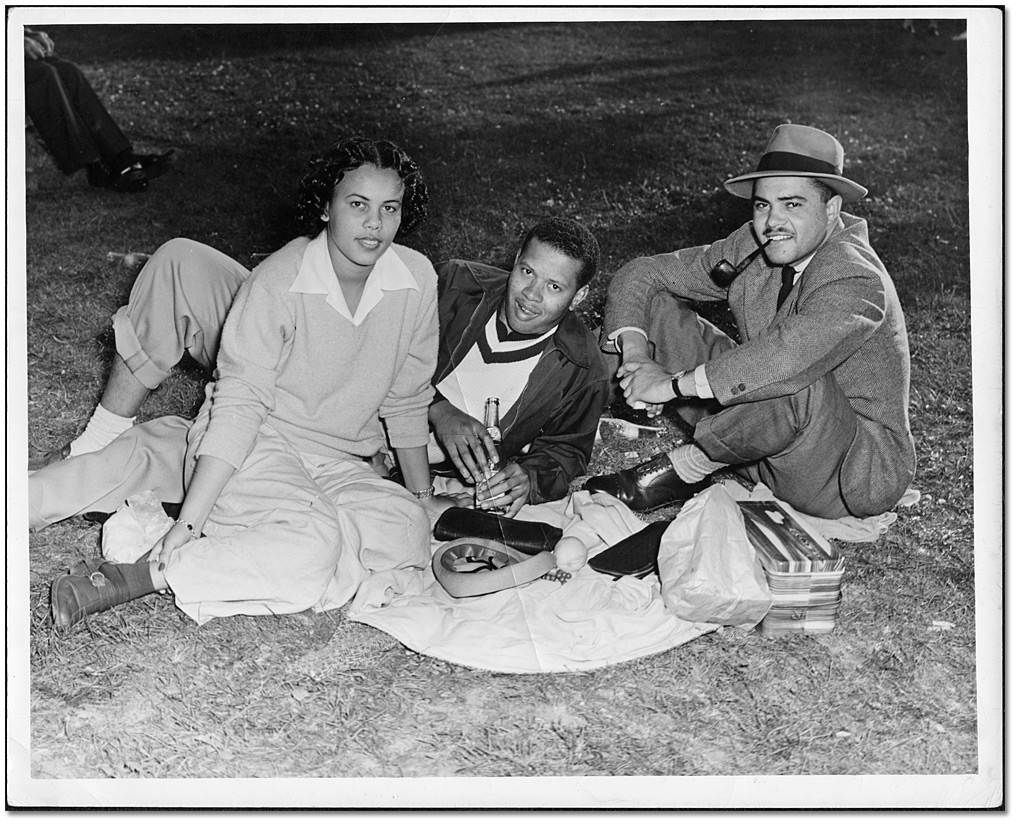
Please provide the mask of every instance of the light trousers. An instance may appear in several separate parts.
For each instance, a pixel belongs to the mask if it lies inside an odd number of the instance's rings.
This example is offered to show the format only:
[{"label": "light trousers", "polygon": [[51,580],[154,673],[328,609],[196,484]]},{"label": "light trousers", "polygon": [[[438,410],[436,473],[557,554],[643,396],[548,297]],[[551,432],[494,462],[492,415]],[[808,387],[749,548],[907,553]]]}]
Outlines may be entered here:
[{"label": "light trousers", "polygon": [[112,318],[118,352],[134,376],[149,390],[157,388],[186,353],[210,371],[214,367],[222,329],[227,313],[240,286],[251,272],[226,255],[207,245],[186,238],[177,238],[165,243],[158,248],[139,273],[132,288],[127,305],[119,308]]},{"label": "light trousers", "polygon": [[[217,616],[280,614],[340,607],[353,596],[359,584],[372,572],[427,565],[430,560],[430,521],[424,508],[404,488],[379,476],[358,457],[301,455],[268,423],[262,425],[251,453],[226,484],[200,537],[174,553],[165,573],[179,607],[199,624]],[[29,476],[30,523],[34,529],[89,510],[114,511],[131,495],[150,488],[161,501],[181,502],[194,468],[195,456],[208,422],[208,401],[193,424],[178,417],[164,417],[129,429],[103,450],[75,457],[48,466]]]}]

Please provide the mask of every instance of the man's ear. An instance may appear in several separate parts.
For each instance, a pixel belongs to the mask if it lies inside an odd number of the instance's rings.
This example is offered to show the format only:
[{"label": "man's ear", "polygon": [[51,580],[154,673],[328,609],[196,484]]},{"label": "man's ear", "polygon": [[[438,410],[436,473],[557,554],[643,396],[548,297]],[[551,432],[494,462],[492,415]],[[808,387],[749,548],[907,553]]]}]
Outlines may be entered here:
[{"label": "man's ear", "polygon": [[578,289],[570,303],[569,308],[572,311],[583,302],[587,295],[589,289],[588,285],[586,285]]},{"label": "man's ear", "polygon": [[837,194],[830,199],[826,204],[826,210],[827,220],[830,225],[834,224],[838,218],[841,211],[843,201],[842,196]]}]

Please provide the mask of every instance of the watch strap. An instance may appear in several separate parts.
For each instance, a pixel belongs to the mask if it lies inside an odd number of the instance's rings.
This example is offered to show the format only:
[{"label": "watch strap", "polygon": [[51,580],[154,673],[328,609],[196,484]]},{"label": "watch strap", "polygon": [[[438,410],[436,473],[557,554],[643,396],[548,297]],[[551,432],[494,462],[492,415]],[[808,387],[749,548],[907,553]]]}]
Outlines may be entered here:
[{"label": "watch strap", "polygon": [[673,391],[676,397],[679,398],[683,396],[683,394],[680,389],[679,383],[681,379],[686,375],[687,371],[679,371],[672,376],[671,383]]}]

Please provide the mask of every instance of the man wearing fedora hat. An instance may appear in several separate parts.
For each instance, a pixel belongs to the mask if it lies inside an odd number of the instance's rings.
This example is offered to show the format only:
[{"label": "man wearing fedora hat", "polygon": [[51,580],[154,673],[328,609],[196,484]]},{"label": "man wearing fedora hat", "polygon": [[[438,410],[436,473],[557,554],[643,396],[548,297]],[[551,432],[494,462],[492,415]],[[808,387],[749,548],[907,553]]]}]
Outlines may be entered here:
[{"label": "man wearing fedora hat", "polygon": [[[786,123],[776,128],[755,171],[725,181],[727,191],[752,202],[752,219],[725,238],[710,245],[636,259],[615,274],[608,289],[602,348],[620,353],[618,376],[627,403],[652,415],[669,402],[695,427],[693,440],[627,470],[588,479],[585,489],[611,493],[639,512],[686,500],[710,483],[710,474],[727,466],[748,481],[766,483],[777,496],[805,513],[827,518],[874,515],[890,509],[903,494],[915,471],[915,453],[908,420],[909,354],[903,314],[892,280],[869,243],[866,221],[840,211],[868,191],[843,175],[843,148],[833,136],[811,127]],[[726,299],[738,325],[738,343],[694,312],[688,302]]]}]

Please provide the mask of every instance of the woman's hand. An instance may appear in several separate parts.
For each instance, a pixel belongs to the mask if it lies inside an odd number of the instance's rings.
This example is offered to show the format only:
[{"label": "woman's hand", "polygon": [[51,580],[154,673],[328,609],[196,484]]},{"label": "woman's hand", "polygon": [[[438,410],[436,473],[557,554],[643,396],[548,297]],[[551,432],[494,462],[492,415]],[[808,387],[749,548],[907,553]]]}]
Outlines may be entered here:
[{"label": "woman's hand", "polygon": [[455,506],[465,507],[470,506],[457,497],[440,494],[438,494],[419,501],[429,515],[430,525],[434,528],[437,521],[444,511]]},{"label": "woman's hand", "polygon": [[529,500],[531,481],[525,470],[518,463],[509,463],[487,480],[481,482],[477,485],[479,508],[485,510],[502,507],[507,507],[506,516],[514,517]]},{"label": "woman's hand", "polygon": [[176,552],[182,547],[192,542],[196,538],[186,523],[175,522],[163,537],[157,541],[147,555],[150,562],[156,562],[159,571],[164,571],[169,563],[176,557]]}]

